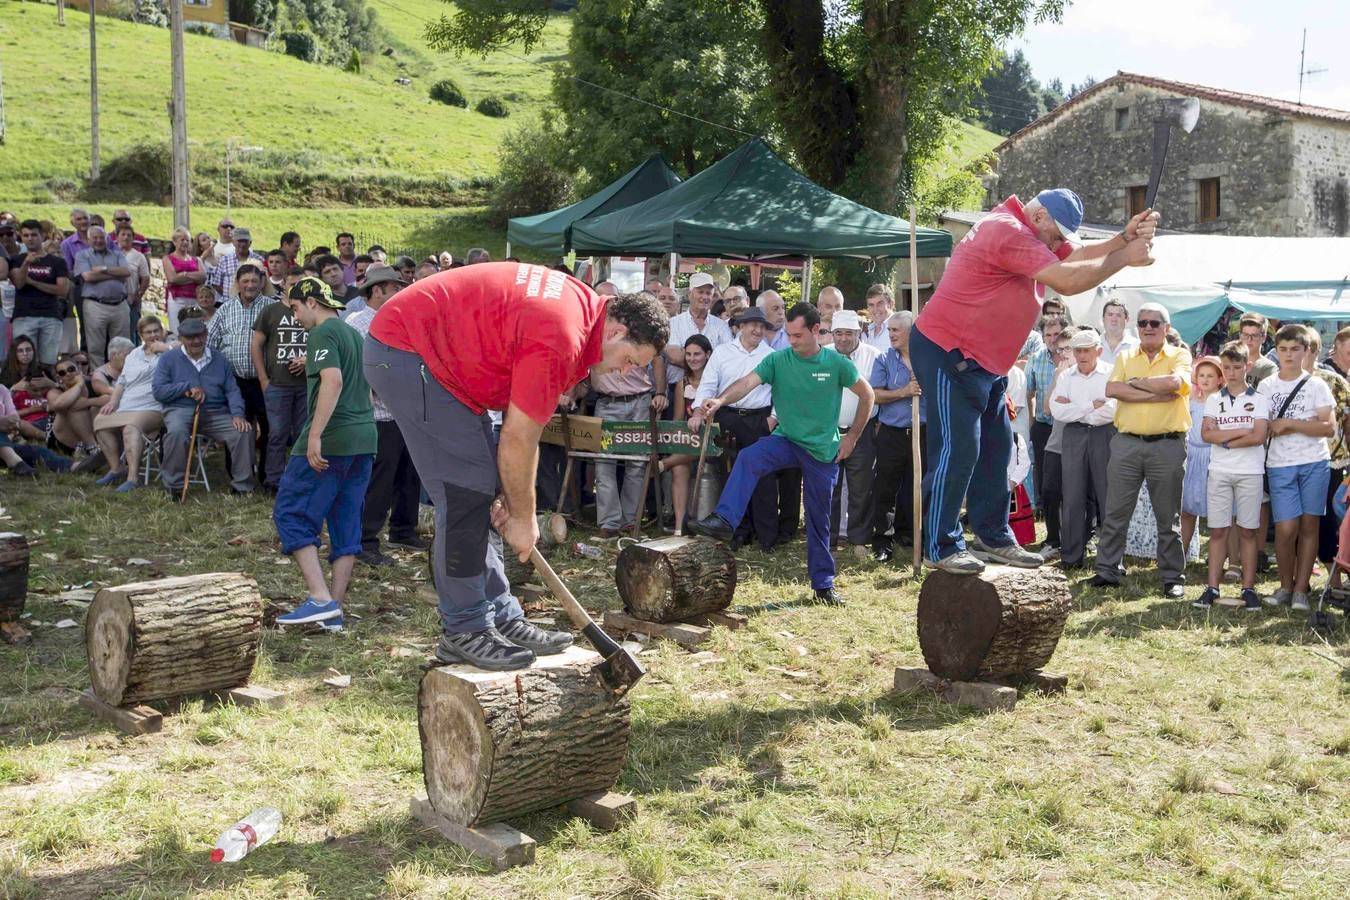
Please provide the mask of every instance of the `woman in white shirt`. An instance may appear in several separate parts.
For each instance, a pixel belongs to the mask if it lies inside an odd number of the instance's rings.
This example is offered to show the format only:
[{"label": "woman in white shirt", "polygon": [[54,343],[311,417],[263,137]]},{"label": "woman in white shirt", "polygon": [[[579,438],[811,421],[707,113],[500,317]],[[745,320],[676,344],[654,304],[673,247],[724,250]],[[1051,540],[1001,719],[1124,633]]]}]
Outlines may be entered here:
[{"label": "woman in white shirt", "polygon": [[128,353],[109,402],[101,408],[93,423],[96,438],[110,471],[95,483],[104,486],[118,485],[116,491],[126,493],[139,487],[139,468],[146,438],[159,432],[163,424],[161,404],[154,398],[152,385],[155,368],[161,355],[169,348],[164,342],[163,326],[156,316],[146,316],[137,324],[142,345]]}]

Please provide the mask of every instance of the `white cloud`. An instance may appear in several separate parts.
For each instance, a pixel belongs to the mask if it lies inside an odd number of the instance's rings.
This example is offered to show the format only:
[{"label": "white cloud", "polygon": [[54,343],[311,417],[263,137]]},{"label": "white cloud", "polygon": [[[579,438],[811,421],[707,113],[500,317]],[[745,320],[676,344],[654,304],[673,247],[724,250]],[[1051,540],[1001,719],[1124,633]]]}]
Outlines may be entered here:
[{"label": "white cloud", "polygon": [[1113,44],[1125,43],[1141,47],[1179,51],[1247,48],[1251,45],[1251,34],[1248,27],[1236,19],[1216,0],[1075,0],[1065,13],[1061,24],[1048,23],[1031,29],[1028,38],[1071,37],[1081,39],[1096,38]]}]

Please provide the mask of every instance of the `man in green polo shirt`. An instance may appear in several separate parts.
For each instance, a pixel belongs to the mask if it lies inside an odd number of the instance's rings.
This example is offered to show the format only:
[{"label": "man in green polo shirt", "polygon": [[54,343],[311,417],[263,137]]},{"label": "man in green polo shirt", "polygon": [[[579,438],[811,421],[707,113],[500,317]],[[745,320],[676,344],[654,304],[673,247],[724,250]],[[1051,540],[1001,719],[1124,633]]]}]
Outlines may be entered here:
[{"label": "man in green polo shirt", "polygon": [[[785,328],[790,345],[765,357],[754,370],[729,386],[719,397],[705,401],[700,415],[706,421],[723,404],[736,402],[760,384],[771,384],[778,425],[773,434],[756,442],[738,456],[715,512],[707,518],[689,523],[689,532],[730,542],[760,478],[781,469],[801,467],[806,511],[808,569],[817,602],[844,605],[833,588],[835,565],[829,546],[830,503],[839,463],[851,454],[870,416],[874,397],[869,382],[846,357],[819,343],[820,315],[814,306],[802,301],[787,312]],[[852,390],[859,398],[857,411],[847,434],[841,437],[838,422],[843,389]]]},{"label": "man in green polo shirt", "polygon": [[[368,384],[362,371],[362,337],[337,317],[345,303],[334,298],[327,283],[309,276],[295,283],[287,293],[297,322],[308,332],[306,365],[309,417],[294,444],[279,486],[273,513],[283,552],[294,557],[310,593],[295,611],[276,617],[279,625],[317,623],[331,632],[342,629],[342,608],[356,555],[361,549],[362,510],[378,440]],[[329,533],[332,586],[326,584],[317,553],[325,520]]]}]

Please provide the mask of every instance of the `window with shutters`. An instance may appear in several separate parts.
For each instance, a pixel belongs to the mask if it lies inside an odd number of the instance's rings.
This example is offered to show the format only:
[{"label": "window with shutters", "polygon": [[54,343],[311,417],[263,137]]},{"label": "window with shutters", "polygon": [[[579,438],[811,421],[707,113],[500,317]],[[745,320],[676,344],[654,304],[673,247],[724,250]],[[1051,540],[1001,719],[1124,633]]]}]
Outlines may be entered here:
[{"label": "window with shutters", "polygon": [[1147,189],[1145,185],[1128,186],[1128,214],[1127,218],[1131,218],[1145,210],[1145,206]]},{"label": "window with shutters", "polygon": [[1217,221],[1221,215],[1220,179],[1216,177],[1198,180],[1198,212],[1197,221],[1201,223]]}]

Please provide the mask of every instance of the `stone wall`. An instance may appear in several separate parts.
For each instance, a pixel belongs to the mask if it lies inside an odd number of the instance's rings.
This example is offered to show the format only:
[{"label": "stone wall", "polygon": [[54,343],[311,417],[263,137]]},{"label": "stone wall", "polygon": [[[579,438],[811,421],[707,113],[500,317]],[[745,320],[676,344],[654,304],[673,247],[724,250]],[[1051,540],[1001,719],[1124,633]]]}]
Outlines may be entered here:
[{"label": "stone wall", "polygon": [[1293,204],[1295,212],[1295,235],[1350,237],[1350,125],[1303,120],[1295,123],[1293,130],[1295,169]]},{"label": "stone wall", "polygon": [[[1310,233],[1301,230],[1314,201],[1315,184],[1308,183],[1304,200],[1296,199],[1293,174],[1299,159],[1295,121],[1277,114],[1202,100],[1200,118],[1192,134],[1174,132],[1156,203],[1165,229],[1197,233],[1244,235],[1288,235]],[[1148,184],[1153,131],[1159,98],[1175,95],[1144,86],[1126,83],[1113,86],[1071,108],[1054,120],[1013,141],[1000,151],[997,176],[986,202],[991,206],[1013,192],[1026,199],[1045,187],[1066,186],[1078,192],[1084,201],[1086,221],[1118,225],[1127,219],[1129,188]],[[1221,213],[1216,221],[1200,222],[1199,180],[1218,177]],[[1337,144],[1340,154],[1350,154],[1350,131],[1336,142],[1309,135],[1306,154],[1329,154],[1323,143]]]}]

